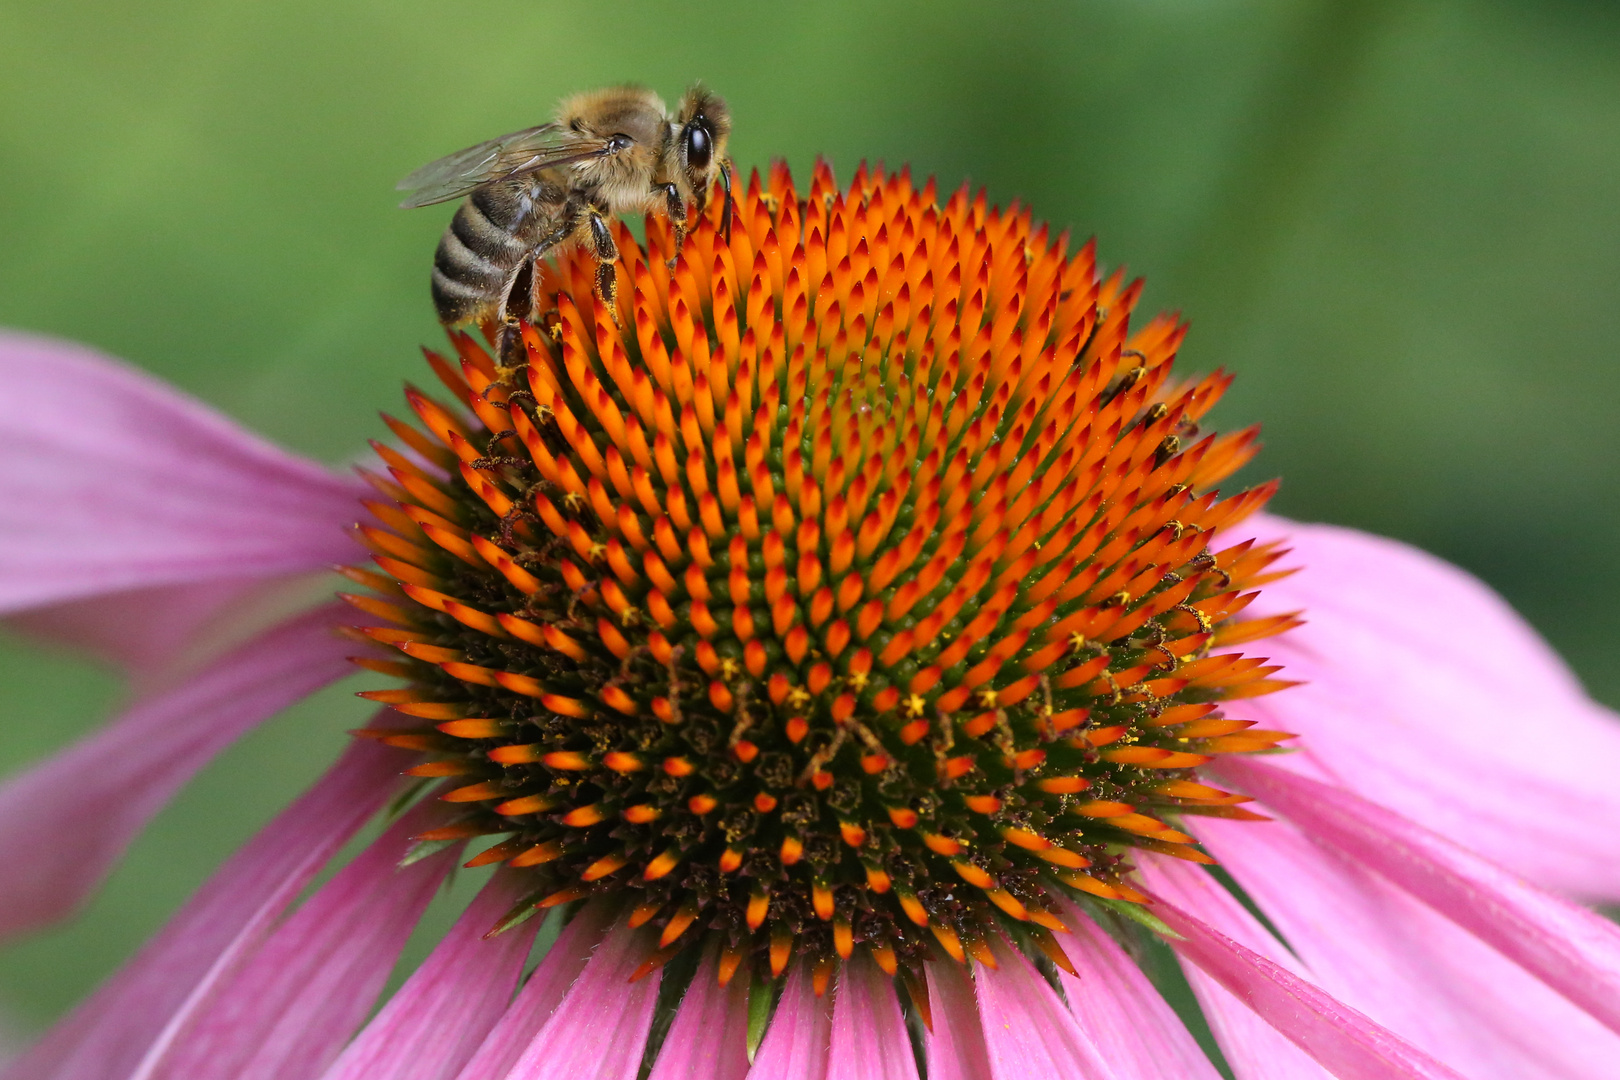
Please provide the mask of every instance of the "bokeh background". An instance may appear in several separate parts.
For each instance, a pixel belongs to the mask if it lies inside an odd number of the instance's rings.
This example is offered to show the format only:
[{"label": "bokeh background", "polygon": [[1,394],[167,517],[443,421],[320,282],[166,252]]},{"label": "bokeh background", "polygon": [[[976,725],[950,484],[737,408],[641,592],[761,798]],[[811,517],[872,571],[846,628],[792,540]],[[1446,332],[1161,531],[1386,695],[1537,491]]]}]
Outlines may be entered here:
[{"label": "bokeh background", "polygon": [[[1146,308],[1180,308],[1193,322],[1182,363],[1240,375],[1218,418],[1225,427],[1262,422],[1268,446],[1253,474],[1284,477],[1278,510],[1397,535],[1466,566],[1503,592],[1566,654],[1598,697],[1620,705],[1620,365],[1620,7],[1597,0],[1110,0],[706,5],[490,0],[471,6],[405,0],[2,3],[0,7],[0,323],[84,339],[169,379],[284,444],[332,463],[356,456],[437,334],[425,288],[432,248],[452,208],[398,212],[393,182],[418,165],[471,142],[539,122],[562,94],[614,81],[643,80],[672,100],[697,76],[727,96],[737,119],[732,153],[744,169],[784,156],[801,173],[822,152],[845,177],[862,158],[908,163],[952,188],[965,177],[1098,244],[1103,261],[1147,276]],[[164,813],[82,919],[0,954],[0,1013],[20,1033],[42,1026],[124,958],[237,845],[322,766],[365,712],[341,686],[303,705],[231,750]],[[118,703],[120,687],[110,672],[0,633],[0,768],[10,771],[85,732]]]}]

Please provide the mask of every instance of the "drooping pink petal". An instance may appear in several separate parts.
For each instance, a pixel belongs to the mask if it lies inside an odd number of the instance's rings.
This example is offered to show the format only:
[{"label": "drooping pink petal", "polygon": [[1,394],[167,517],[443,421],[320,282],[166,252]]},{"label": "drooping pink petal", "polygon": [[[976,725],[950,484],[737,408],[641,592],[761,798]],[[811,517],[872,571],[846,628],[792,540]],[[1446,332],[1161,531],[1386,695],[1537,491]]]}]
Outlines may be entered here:
[{"label": "drooping pink petal", "polygon": [[1251,610],[1256,615],[1304,608],[1306,626],[1249,647],[1286,665],[1285,674],[1306,684],[1229,709],[1235,715],[1303,735],[1284,766],[1333,781],[1449,835],[1465,836],[1479,852],[1559,892],[1591,901],[1620,900],[1620,787],[1611,780],[1620,770],[1620,724],[1612,712],[1591,701],[1559,658],[1499,596],[1462,571],[1407,545],[1345,529],[1255,517],[1244,528],[1293,547],[1282,565],[1303,567],[1297,574],[1267,585]]},{"label": "drooping pink petal", "polygon": [[1620,1031],[1620,927],[1590,911],[1544,891],[1443,836],[1352,793],[1252,761],[1230,763],[1222,772],[1312,836],[1377,872],[1500,951],[1613,1030]]},{"label": "drooping pink petal", "polygon": [[344,654],[353,650],[331,632],[342,610],[331,606],[291,619],[223,657],[179,687],[135,705],[120,718],[52,758],[0,786],[0,890],[0,934],[11,934],[64,917],[94,889],[143,826],[199,768],[242,734],[286,706],[349,673]]},{"label": "drooping pink petal", "polygon": [[[1265,651],[1306,684],[1230,711],[1263,727],[1293,731],[1303,736],[1284,767],[1348,787],[1407,816],[1433,822],[1438,830],[1470,837],[1486,855],[1566,895],[1592,902],[1620,899],[1620,851],[1609,838],[1620,835],[1620,810],[1594,780],[1573,771],[1563,779],[1547,776],[1534,759],[1608,761],[1611,756],[1587,740],[1571,740],[1569,750],[1524,752],[1527,739],[1537,746],[1557,747],[1556,735],[1533,734],[1546,729],[1534,709],[1524,708],[1525,734],[1493,746],[1490,737],[1468,733],[1468,720],[1505,707],[1508,698],[1476,707],[1463,696],[1447,696],[1444,705],[1421,695],[1405,695],[1377,679],[1357,678],[1348,668],[1301,657],[1294,643],[1285,639]],[[1587,703],[1564,710],[1564,715],[1599,715],[1599,707]],[[1580,820],[1587,828],[1569,829],[1567,820]],[[1398,644],[1386,643],[1386,653],[1399,653]],[[1447,722],[1455,731],[1439,730]]]},{"label": "drooping pink petal", "polygon": [[1331,1074],[1226,988],[1198,968],[1183,963],[1185,975],[1209,1027],[1237,1080],[1332,1080]]},{"label": "drooping pink petal", "polygon": [[296,574],[348,559],[354,549],[341,530],[357,517],[358,483],[276,448],[211,409],[145,374],[77,344],[8,331],[0,333],[0,613],[19,611],[97,594],[163,585]]},{"label": "drooping pink petal", "polygon": [[859,953],[843,964],[837,977],[826,1080],[918,1080],[916,1064],[905,1022],[892,982],[865,953]]},{"label": "drooping pink petal", "polygon": [[168,1025],[191,1002],[205,1000],[214,983],[260,943],[278,917],[323,866],[398,788],[399,772],[413,755],[375,743],[356,741],[325,775],[227,862],[136,957],[4,1072],[5,1080],[124,1080]]},{"label": "drooping pink petal", "polygon": [[[1554,650],[1492,589],[1465,571],[1425,551],[1392,539],[1329,524],[1306,524],[1262,513],[1245,520],[1242,532],[1266,542],[1279,542],[1291,552],[1279,565],[1300,568],[1298,572],[1266,585],[1255,605],[1268,610],[1305,610],[1309,625],[1317,625],[1316,612],[1329,613],[1334,627],[1348,629],[1357,624],[1388,640],[1405,640],[1434,659],[1467,674],[1471,681],[1520,698],[1550,696],[1559,703],[1588,700],[1578,680]],[[1323,633],[1306,632],[1299,637],[1313,646],[1333,641]],[[1586,725],[1586,717],[1570,721],[1570,734]]]},{"label": "drooping pink petal", "polygon": [[443,820],[444,805],[431,800],[411,810],[303,904],[250,956],[245,958],[175,1030],[171,1039],[136,1070],[130,1080],[279,1080],[316,1076],[331,1062],[366,1019],[417,920],[456,859],[459,844],[404,867],[397,865],[411,846],[409,837]]},{"label": "drooping pink petal", "polygon": [[598,946],[589,963],[540,1032],[534,1037],[504,1080],[633,1080],[643,1059],[660,981],[659,971],[631,984],[630,977],[655,948],[655,941],[646,929],[632,930],[621,920]]},{"label": "drooping pink petal", "polygon": [[827,1077],[832,1025],[832,1001],[830,995],[818,998],[814,993],[811,975],[807,963],[799,962],[789,971],[781,996],[748,1074],[749,1080],[823,1080]]},{"label": "drooping pink petal", "polygon": [[323,1080],[450,1080],[463,1067],[509,1004],[538,925],[535,919],[486,941],[485,935],[521,898],[527,884],[519,873],[497,873],[462,914],[453,929],[323,1075]]},{"label": "drooping pink petal", "polygon": [[703,960],[686,992],[648,1080],[740,1080],[748,1074],[747,1044],[749,1004],[749,981],[746,967],[740,967],[726,987],[718,985],[717,948]]},{"label": "drooping pink petal", "polygon": [[1202,819],[1195,833],[1261,908],[1325,990],[1474,1080],[1606,1080],[1620,1061],[1620,1038],[1554,991],[1480,941],[1364,867],[1318,846],[1285,821],[1257,823]]},{"label": "drooping pink petal", "polygon": [[291,578],[231,579],[133,589],[88,597],[26,611],[5,618],[5,624],[31,638],[62,645],[122,667],[135,678],[135,693],[142,694],[162,688],[159,680],[172,679],[226,651],[287,612],[310,606],[320,584],[330,597],[329,575],[322,573]]},{"label": "drooping pink petal", "polygon": [[994,1080],[980,1020],[973,982],[964,966],[949,962],[927,963],[924,968],[932,1015],[932,1027],[924,1034],[928,1080]]},{"label": "drooping pink petal", "polygon": [[[1151,910],[1181,938],[1171,943],[1180,956],[1246,1006],[1339,1080],[1460,1080],[1456,1072],[1328,994],[1303,976],[1301,967],[1209,874],[1189,864],[1156,855],[1141,858],[1141,874],[1157,901]],[[1311,1074],[1305,1070],[1276,1071],[1277,1045],[1257,1038],[1253,1027],[1225,1029],[1231,1006],[1200,993],[1228,1061],[1241,1074],[1267,1078]],[[1242,1041],[1227,1041],[1222,1035],[1235,1030]]]},{"label": "drooping pink petal", "polygon": [[[600,901],[583,906],[565,925],[516,998],[461,1071],[457,1080],[499,1080],[506,1077],[536,1034],[540,1032],[581,973],[612,924],[614,905]],[[549,917],[560,918],[560,912]]]},{"label": "drooping pink petal", "polygon": [[1102,1057],[1118,1075],[1143,1080],[1217,1080],[1219,1073],[1167,1002],[1121,947],[1075,904],[1062,903],[1062,918],[1072,932],[1055,937],[1078,974],[1059,973],[1071,1011]]},{"label": "drooping pink petal", "polygon": [[1021,953],[1008,947],[1003,941],[993,939],[991,945],[998,967],[977,966],[973,975],[987,1054],[995,1080],[1042,1080],[1059,1076],[1081,1080],[1123,1080],[1130,1074],[1118,1073],[1100,1055],[1097,1048],[1051,988]]}]

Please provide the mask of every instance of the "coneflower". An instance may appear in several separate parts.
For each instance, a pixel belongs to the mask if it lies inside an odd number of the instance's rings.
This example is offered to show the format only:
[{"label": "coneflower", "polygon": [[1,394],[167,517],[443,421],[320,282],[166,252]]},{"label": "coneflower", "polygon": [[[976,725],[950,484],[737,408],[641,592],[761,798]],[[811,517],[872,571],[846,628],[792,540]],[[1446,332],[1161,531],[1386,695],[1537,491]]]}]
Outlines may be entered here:
[{"label": "coneflower", "polygon": [[[14,1078],[264,1078],[813,1077],[1215,1077],[1216,1069],[1137,964],[1155,938],[1175,948],[1226,1060],[1240,1077],[1596,1076],[1620,1059],[1620,933],[1555,891],[1596,901],[1620,895],[1615,856],[1617,730],[1498,601],[1456,572],[1392,544],[1259,516],[1271,484],[1224,497],[1216,488],[1255,453],[1254,432],[1220,436],[1200,426],[1230,379],[1172,374],[1184,326],[1167,316],[1129,327],[1140,285],[1099,273],[1090,244],[1072,254],[1025,213],[862,167],[845,190],[819,165],[804,197],[780,165],[748,185],[728,237],[715,206],[677,249],[666,221],[648,220],[645,246],[620,227],[620,311],[595,301],[590,260],[567,255],[538,274],[525,363],[503,368],[470,336],[426,358],[448,397],[409,388],[356,532],[372,563],[348,568],[358,621],[328,607],[268,632],[1,793],[0,856],[43,877],[6,883],[13,925],[42,921],[80,897],[160,801],[230,735],[337,674],[334,623],[369,649],[353,661],[398,683],[362,694],[386,707],[330,775],[238,855],[139,958],[12,1068]],[[112,531],[97,572],[179,618],[230,603],[247,580],[309,568],[342,486],[263,447],[202,456],[199,431],[230,442],[217,423],[150,396],[151,438],[173,446],[176,515],[124,564]],[[457,864],[500,867],[430,958],[369,1021],[389,969],[427,899]],[[26,342],[0,352],[0,378],[35,378],[32,399],[60,411],[103,369]],[[391,801],[401,817],[300,906],[293,901],[344,841]],[[115,782],[64,794],[68,778],[113,747],[133,756]],[[60,571],[13,609],[95,594]],[[229,524],[200,546],[186,514],[207,504]],[[98,857],[76,860],[51,848],[66,823]],[[523,977],[540,914],[556,940]],[[83,635],[84,603],[40,620]],[[262,477],[256,492],[226,484],[236,460]],[[53,421],[29,429],[67,445],[85,435]],[[168,532],[194,545],[170,558]]]}]

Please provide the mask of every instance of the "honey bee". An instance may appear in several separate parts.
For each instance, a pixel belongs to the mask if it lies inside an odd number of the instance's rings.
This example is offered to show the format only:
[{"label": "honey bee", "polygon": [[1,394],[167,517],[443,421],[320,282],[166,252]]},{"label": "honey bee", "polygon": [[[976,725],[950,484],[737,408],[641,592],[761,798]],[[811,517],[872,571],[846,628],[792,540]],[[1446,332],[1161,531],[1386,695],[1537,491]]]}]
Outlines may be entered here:
[{"label": "honey bee", "polygon": [[673,116],[654,92],[638,86],[623,86],[572,96],[560,104],[553,122],[483,142],[424,166],[401,181],[397,188],[411,193],[401,207],[422,207],[466,196],[438,244],[431,277],[433,298],[439,319],[447,327],[492,321],[501,328],[501,354],[516,345],[516,320],[533,317],[534,260],[571,242],[585,246],[597,260],[595,291],[617,321],[615,266],[619,255],[609,222],[630,214],[665,213],[674,225],[677,251],[684,237],[689,206],[702,213],[717,176],[725,193],[723,228],[728,236],[732,211],[730,168],[724,156],[731,123],[724,100],[697,85],[686,92]]}]

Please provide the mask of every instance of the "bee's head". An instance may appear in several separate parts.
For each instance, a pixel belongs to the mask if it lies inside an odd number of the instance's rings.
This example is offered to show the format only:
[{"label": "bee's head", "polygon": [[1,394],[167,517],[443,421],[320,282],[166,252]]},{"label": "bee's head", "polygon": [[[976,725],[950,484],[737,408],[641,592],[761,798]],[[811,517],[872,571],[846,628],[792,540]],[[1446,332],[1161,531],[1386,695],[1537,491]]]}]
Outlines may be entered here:
[{"label": "bee's head", "polygon": [[730,177],[725,155],[731,124],[729,111],[722,98],[696,84],[683,96],[677,118],[676,152],[680,169],[699,213],[704,209],[710,187],[718,176],[725,190],[727,202],[726,224],[728,232],[731,206]]}]

